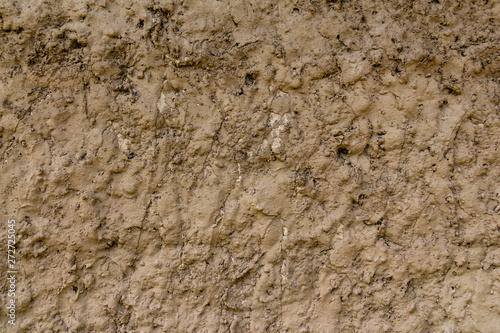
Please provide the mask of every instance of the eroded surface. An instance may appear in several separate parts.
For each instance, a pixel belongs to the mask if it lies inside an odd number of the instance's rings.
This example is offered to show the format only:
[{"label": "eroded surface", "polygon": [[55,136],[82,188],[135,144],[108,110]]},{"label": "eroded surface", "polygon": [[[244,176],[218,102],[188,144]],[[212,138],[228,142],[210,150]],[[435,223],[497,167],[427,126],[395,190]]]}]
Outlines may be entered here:
[{"label": "eroded surface", "polygon": [[[1,217],[18,219],[20,272],[16,332],[496,332],[500,326],[499,272],[500,178],[499,1],[332,1],[146,1],[104,0],[22,1],[0,3]],[[2,307],[1,331],[10,330]]]}]

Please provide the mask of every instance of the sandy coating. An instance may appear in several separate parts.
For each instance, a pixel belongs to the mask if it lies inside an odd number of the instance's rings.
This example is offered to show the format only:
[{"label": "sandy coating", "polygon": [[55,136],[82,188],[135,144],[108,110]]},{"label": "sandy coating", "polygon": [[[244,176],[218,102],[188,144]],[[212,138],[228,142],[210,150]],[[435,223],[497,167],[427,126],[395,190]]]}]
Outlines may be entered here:
[{"label": "sandy coating", "polygon": [[[2,269],[0,332],[496,332],[500,326],[500,5],[499,1],[403,0],[183,1],[145,0],[0,1],[0,211],[3,225],[9,217],[17,220],[19,268],[16,328],[7,325],[4,302],[7,283]],[[0,236],[5,241],[7,228],[1,227]]]}]

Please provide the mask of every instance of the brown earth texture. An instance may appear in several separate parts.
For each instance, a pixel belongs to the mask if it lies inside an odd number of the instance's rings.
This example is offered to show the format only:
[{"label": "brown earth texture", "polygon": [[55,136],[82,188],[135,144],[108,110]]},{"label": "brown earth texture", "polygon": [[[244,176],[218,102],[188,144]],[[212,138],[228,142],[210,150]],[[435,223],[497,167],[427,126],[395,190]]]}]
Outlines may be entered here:
[{"label": "brown earth texture", "polygon": [[[496,0],[89,0],[4,0],[0,1],[0,261],[0,332],[298,332],[444,332],[500,332],[500,1]],[[9,319],[8,220],[15,220],[15,325]]]}]

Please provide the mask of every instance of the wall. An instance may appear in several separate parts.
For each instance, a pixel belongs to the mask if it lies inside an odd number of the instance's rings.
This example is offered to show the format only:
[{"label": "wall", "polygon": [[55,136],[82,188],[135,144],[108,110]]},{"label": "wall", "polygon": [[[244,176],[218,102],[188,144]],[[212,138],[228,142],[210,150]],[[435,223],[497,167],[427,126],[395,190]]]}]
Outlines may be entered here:
[{"label": "wall", "polygon": [[[0,3],[0,95],[1,117],[0,178],[2,226],[9,218],[16,218],[18,273],[16,327],[7,324],[3,305],[0,331],[28,332],[497,332],[500,325],[500,161],[500,5],[498,1],[405,0],[181,1],[84,0],[38,1],[19,0]],[[2,271],[2,305],[8,284]],[[5,241],[8,227],[2,227],[0,234]]]}]

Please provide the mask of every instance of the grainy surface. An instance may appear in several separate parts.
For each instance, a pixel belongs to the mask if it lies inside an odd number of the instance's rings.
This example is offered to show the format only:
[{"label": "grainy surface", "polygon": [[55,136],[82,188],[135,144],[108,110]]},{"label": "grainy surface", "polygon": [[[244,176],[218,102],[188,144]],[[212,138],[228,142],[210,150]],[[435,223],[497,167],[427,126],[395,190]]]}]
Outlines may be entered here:
[{"label": "grainy surface", "polygon": [[73,0],[50,1],[6,0],[0,2],[0,146],[1,239],[6,240],[6,219],[17,219],[19,275],[16,327],[6,324],[6,270],[1,272],[1,332],[499,332],[500,322],[500,85],[500,5],[498,1],[400,0],[191,1]]}]

